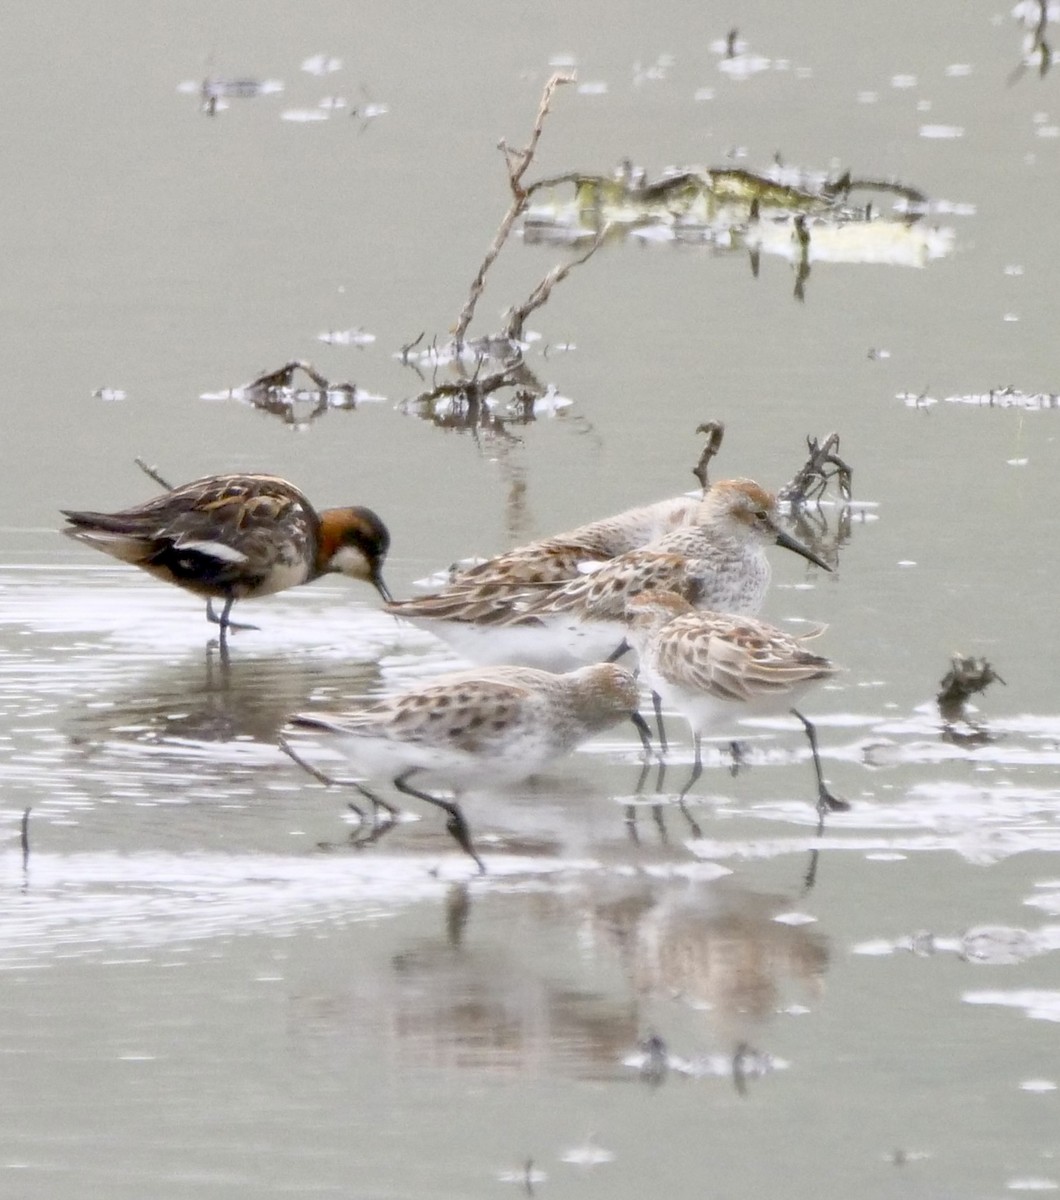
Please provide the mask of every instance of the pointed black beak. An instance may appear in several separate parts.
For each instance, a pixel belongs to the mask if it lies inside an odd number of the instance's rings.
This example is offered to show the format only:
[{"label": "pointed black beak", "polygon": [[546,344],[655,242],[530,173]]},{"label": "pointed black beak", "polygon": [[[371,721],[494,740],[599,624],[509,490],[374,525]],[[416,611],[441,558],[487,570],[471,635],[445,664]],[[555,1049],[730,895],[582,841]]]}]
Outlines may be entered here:
[{"label": "pointed black beak", "polygon": [[604,661],[608,663],[615,663],[622,657],[631,650],[631,646],[628,640],[624,639],[619,645]]},{"label": "pointed black beak", "polygon": [[373,570],[369,580],[376,589],[384,601],[388,603],[392,601],[393,597],[383,579],[380,570],[377,568]]},{"label": "pointed black beak", "polygon": [[784,531],[778,531],[776,538],[776,544],[796,553],[830,573],[834,569],[812,550]]}]

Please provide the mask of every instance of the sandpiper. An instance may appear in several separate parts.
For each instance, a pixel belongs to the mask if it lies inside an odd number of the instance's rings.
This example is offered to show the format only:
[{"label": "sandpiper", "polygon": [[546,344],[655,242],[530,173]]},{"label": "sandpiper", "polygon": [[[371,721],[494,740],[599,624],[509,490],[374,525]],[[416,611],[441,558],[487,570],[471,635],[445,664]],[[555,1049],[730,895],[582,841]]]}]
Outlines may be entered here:
[{"label": "sandpiper", "polygon": [[697,504],[691,524],[680,526],[645,546],[625,552],[562,584],[516,580],[510,587],[493,578],[482,584],[458,579],[437,595],[388,604],[387,611],[406,617],[440,637],[471,661],[520,663],[558,671],[609,657],[624,640],[626,604],[631,597],[648,588],[676,592],[698,607],[742,614],[756,614],[762,603],[772,573],[765,549],[773,543],[794,551],[827,571],[831,569],[822,559],[780,528],[776,498],[751,480],[737,479],[715,483]]},{"label": "sandpiper", "polygon": [[835,675],[839,669],[828,659],[807,650],[801,640],[768,623],[750,617],[697,610],[679,595],[663,591],[646,591],[628,600],[627,613],[629,641],[638,654],[641,678],[659,702],[670,705],[686,718],[692,730],[695,755],[692,773],[681,793],[681,802],[702,773],[701,740],[705,731],[729,731],[742,718],[792,712],[802,723],[809,739],[817,775],[819,813],[847,810],[850,804],[831,795],[824,782],[813,725],[794,707],[800,697],[814,685]]},{"label": "sandpiper", "polygon": [[[453,789],[458,797],[470,788],[505,786],[519,782],[589,738],[624,719],[633,719],[647,746],[647,730],[637,711],[638,689],[631,671],[613,664],[596,664],[561,675],[525,667],[505,666],[450,673],[390,697],[341,712],[299,713],[291,718],[291,724],[321,730],[363,776],[388,778],[397,790],[443,809],[448,815],[447,830],[484,872],[458,800],[439,797],[412,785],[413,776],[424,775]],[[358,790],[380,808],[390,807],[359,783]],[[281,747],[305,765],[283,737]],[[317,778],[328,778],[310,767]]]}]

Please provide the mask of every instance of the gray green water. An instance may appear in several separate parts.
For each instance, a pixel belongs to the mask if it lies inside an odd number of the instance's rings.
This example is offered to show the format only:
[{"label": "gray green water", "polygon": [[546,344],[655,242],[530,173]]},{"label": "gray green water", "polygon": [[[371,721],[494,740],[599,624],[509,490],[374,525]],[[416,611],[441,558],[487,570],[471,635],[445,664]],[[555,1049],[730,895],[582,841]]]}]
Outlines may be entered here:
[{"label": "gray green water", "polygon": [[[1060,749],[1055,625],[1058,449],[1056,413],[942,402],[999,387],[1056,393],[1060,247],[1053,232],[1060,122],[1054,75],[1010,80],[1022,34],[1006,10],[960,4],[776,5],[455,5],[432,13],[379,3],[137,5],[110,1],[12,7],[0,48],[0,114],[6,170],[0,284],[7,366],[0,529],[0,990],[0,1196],[27,1197],[516,1196],[530,1159],[546,1196],[974,1195],[1056,1186]],[[803,741],[785,723],[749,730],[750,769],[731,778],[719,745],[698,790],[699,842],[668,813],[665,838],[643,809],[632,839],[623,814],[638,775],[637,743],[621,730],[513,793],[468,804],[491,873],[475,879],[430,813],[358,853],[345,848],[344,798],[304,778],[274,747],[288,711],[391,687],[448,661],[431,640],[385,619],[366,590],[328,582],[245,607],[261,631],[237,636],[228,673],[208,651],[199,603],[57,537],[59,507],[120,507],[152,494],[135,454],[177,479],[244,467],[285,474],[322,504],[370,503],[393,530],[389,583],[399,595],[434,568],[689,486],[698,422],[727,422],[718,471],[782,484],[801,461],[805,435],[839,431],[864,510],[828,579],[779,559],[766,615],[828,624],[822,647],[848,671],[814,698],[831,782],[855,807],[816,839]],[[530,323],[545,344],[577,347],[534,362],[574,405],[503,438],[446,432],[395,410],[423,385],[392,353],[423,330],[445,336],[507,201],[498,138],[523,139],[553,60],[572,55],[591,90],[562,92],[544,131],[537,170],[608,172],[616,162],[803,167],[902,179],[936,202],[926,222],[953,250],[923,267],[816,261],[800,304],[789,263],[674,245],[612,245],[566,281]],[[294,429],[236,402],[199,400],[296,357],[385,399]],[[988,656],[1005,680],[978,701],[991,739],[965,745],[942,738],[932,695],[956,650]],[[477,325],[484,333],[563,253],[512,241],[495,267]],[[179,84],[212,75],[283,80],[284,89],[206,117]],[[283,120],[328,96],[389,107],[370,119]],[[767,67],[737,78],[711,46],[734,26]],[[668,1047],[670,1070],[652,1083],[637,1055],[652,1035]],[[363,349],[317,340],[342,328],[376,335]],[[326,77],[299,69],[318,52],[344,60]],[[32,853],[23,871],[18,821],[29,806]],[[910,408],[904,392],[941,401]]]}]

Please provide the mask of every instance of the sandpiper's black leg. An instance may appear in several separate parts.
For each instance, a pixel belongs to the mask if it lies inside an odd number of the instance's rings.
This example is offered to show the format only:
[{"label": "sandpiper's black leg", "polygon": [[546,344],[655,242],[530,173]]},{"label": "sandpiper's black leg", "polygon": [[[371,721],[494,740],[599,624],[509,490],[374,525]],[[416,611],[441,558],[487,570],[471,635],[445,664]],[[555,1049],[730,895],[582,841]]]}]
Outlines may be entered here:
[{"label": "sandpiper's black leg", "polygon": [[473,846],[469,827],[457,802],[443,799],[412,787],[408,782],[409,777],[420,768],[413,767],[394,779],[394,786],[400,791],[442,809],[448,814],[446,829],[462,848],[476,863],[481,874],[486,872],[485,865]]},{"label": "sandpiper's black leg", "polygon": [[[635,843],[639,843],[639,834],[637,828],[637,804],[628,804],[625,811],[625,822],[630,839]],[[660,835],[661,840],[664,844],[669,842],[663,815],[663,806],[657,802],[651,805],[652,816]],[[642,795],[652,767],[651,759],[646,757],[643,763],[633,794],[638,797]],[[657,764],[657,776],[654,790],[657,794],[661,792],[665,776],[666,762],[660,757]]]},{"label": "sandpiper's black leg", "polygon": [[693,836],[697,838],[701,836],[701,829],[687,808],[686,801],[687,794],[700,777],[703,769],[701,754],[701,736],[694,732],[693,736],[695,757],[691,774],[680,794],[678,802],[682,812],[688,820]]},{"label": "sandpiper's black leg", "polygon": [[[279,748],[298,765],[313,777],[326,786],[335,786],[352,787],[373,806],[373,821],[377,823],[381,809],[387,814],[386,823],[393,823],[400,810],[383,799],[356,779],[330,776],[321,771],[298,754],[282,734],[278,740]],[[364,821],[364,813],[355,805],[348,802],[348,807]]]},{"label": "sandpiper's black leg", "polygon": [[828,789],[824,781],[815,728],[811,722],[797,710],[791,709],[792,713],[803,725],[807,735],[813,758],[818,788],[818,798],[817,809],[822,818],[826,812],[835,812],[848,811],[851,807],[849,802],[833,795]]},{"label": "sandpiper's black leg", "polygon": [[653,705],[656,718],[660,747],[660,755],[666,754],[668,750],[668,743],[666,738],[661,698],[658,693],[653,691],[652,696]]},{"label": "sandpiper's black leg", "polygon": [[634,710],[631,714],[631,721],[636,729],[640,738],[645,754],[645,763],[650,762],[652,748],[650,730],[646,722],[638,710]]}]

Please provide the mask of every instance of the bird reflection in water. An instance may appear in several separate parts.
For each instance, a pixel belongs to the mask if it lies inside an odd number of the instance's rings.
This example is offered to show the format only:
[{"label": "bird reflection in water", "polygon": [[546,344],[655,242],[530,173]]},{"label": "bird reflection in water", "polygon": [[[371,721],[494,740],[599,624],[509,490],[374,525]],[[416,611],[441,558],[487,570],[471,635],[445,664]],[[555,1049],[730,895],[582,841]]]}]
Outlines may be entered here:
[{"label": "bird reflection in water", "polygon": [[[653,1015],[657,1022],[626,1063],[637,1067],[646,1082],[658,1086],[672,1071],[693,1075],[730,1073],[737,1090],[744,1094],[749,1080],[767,1074],[779,1065],[772,1055],[756,1049],[767,1025],[790,1004],[785,998],[793,983],[810,1002],[820,998],[829,961],[827,939],[809,923],[778,920],[790,909],[791,897],[753,893],[726,880],[705,885],[643,880],[614,880],[611,887],[592,901],[591,925],[617,952],[635,996],[641,1000],[642,1016]],[[673,1003],[707,1014],[715,1037],[732,1050],[718,1058],[678,1058],[658,1031]]]},{"label": "bird reflection in water", "polygon": [[106,690],[107,703],[81,707],[74,719],[71,737],[82,744],[115,739],[152,744],[197,742],[215,745],[243,740],[271,747],[292,708],[305,707],[310,699],[339,702],[377,688],[379,675],[376,663],[357,664],[343,671],[339,680],[328,661],[317,661],[311,656],[257,656],[232,664],[215,643],[207,644],[203,658],[190,656],[179,664],[170,662]]},{"label": "bird reflection in water", "polygon": [[[339,1005],[330,996],[316,1014],[299,1014],[303,1028],[342,1015],[343,1031],[388,1045],[388,1056],[411,1070],[479,1071],[494,1076],[628,1081],[632,1065],[645,1081],[657,1086],[676,1076],[731,1079],[739,1091],[784,1065],[762,1045],[776,1015],[819,1001],[830,958],[826,938],[811,924],[776,919],[790,913],[791,897],[753,893],[732,884],[592,871],[537,890],[497,891],[459,885],[448,891],[442,932],[417,936],[376,971],[361,965],[342,977],[350,992]],[[683,1056],[678,1049],[689,1040],[710,1045]]]}]

